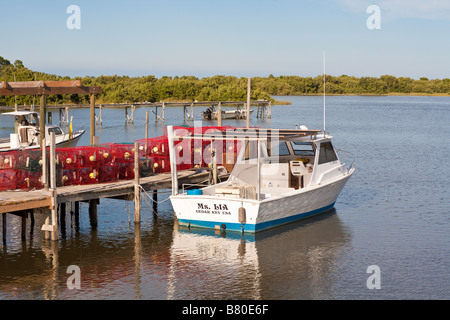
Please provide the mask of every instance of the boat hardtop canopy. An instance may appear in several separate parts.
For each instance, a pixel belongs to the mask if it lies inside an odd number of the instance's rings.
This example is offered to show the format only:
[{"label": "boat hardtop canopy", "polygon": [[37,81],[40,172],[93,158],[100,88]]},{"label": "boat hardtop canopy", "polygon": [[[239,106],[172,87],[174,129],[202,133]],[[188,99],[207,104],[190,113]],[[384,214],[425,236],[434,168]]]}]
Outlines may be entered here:
[{"label": "boat hardtop canopy", "polygon": [[14,112],[10,112],[2,113],[2,115],[13,116],[15,116],[16,119],[21,126],[33,126],[38,127],[40,122],[38,113],[34,111],[12,111]]},{"label": "boat hardtop canopy", "polygon": [[[221,131],[212,131],[206,132],[201,135],[194,134],[192,137],[195,138],[201,138],[206,140],[210,139],[215,140],[226,140],[230,139],[249,140],[266,140],[272,137],[276,137],[280,140],[294,140],[300,138],[310,137],[315,140],[317,139],[319,133],[323,131],[319,130],[289,129],[276,129],[254,128],[236,128],[231,130]],[[331,138],[328,135],[327,138]]]},{"label": "boat hardtop canopy", "polygon": [[1,113],[1,115],[5,115],[18,116],[33,115],[35,114],[37,115],[38,113],[34,111],[15,111],[11,112]]}]

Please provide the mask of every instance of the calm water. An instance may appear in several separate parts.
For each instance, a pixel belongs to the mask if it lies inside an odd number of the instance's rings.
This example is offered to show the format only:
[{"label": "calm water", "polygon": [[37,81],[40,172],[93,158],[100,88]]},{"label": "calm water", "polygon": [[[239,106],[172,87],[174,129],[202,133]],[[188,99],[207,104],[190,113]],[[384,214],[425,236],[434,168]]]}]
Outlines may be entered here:
[{"label": "calm water", "polygon": [[[87,205],[81,204],[80,223],[77,227],[68,209],[65,233],[57,243],[46,242],[40,229],[44,218],[37,215],[34,228],[28,231],[26,242],[20,241],[20,219],[8,214],[7,242],[0,244],[0,299],[306,299],[449,299],[450,267],[450,208],[448,178],[450,174],[450,128],[450,97],[372,97],[342,96],[327,98],[327,129],[335,138],[335,147],[347,150],[347,163],[355,159],[356,172],[345,187],[333,211],[313,218],[250,236],[231,233],[217,234],[212,231],[189,230],[177,227],[169,200],[158,205],[159,218],[155,220],[144,201],[141,227],[135,231],[133,220],[133,203],[125,201],[102,199],[98,211],[98,230],[94,232],[90,229]],[[257,120],[254,112],[251,124],[264,127],[289,128],[304,124],[313,129],[322,129],[322,97],[278,97],[291,101],[293,105],[272,107],[272,120]],[[101,142],[131,142],[144,137],[146,108],[136,109],[134,126],[124,126],[124,110],[103,109],[103,128],[96,130]],[[66,269],[71,265],[79,266],[81,273],[81,289],[68,290],[66,283],[69,276]],[[370,274],[366,272],[371,264],[380,268],[381,289],[368,289],[366,284]],[[88,109],[72,111],[75,127],[89,130],[88,113]],[[183,124],[181,107],[166,110],[166,124]],[[0,117],[0,136],[6,136],[12,129],[7,121]],[[151,126],[150,136],[163,135],[163,124]],[[229,120],[225,124],[242,125],[246,123]],[[86,145],[89,137],[88,132],[79,144]],[[166,193],[158,195],[161,202],[168,197]],[[202,108],[195,108],[198,120]],[[55,112],[54,123],[59,118]]]}]

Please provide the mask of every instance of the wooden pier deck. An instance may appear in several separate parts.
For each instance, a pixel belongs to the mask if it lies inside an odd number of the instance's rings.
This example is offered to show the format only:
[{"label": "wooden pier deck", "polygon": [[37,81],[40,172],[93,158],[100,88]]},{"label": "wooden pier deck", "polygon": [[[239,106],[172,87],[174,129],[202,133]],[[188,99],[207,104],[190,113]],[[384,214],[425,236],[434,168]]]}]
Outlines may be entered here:
[{"label": "wooden pier deck", "polygon": [[[238,110],[244,109],[248,101],[196,101],[194,102],[147,102],[125,103],[107,103],[94,105],[94,110],[97,109],[97,113],[94,115],[96,125],[101,126],[103,121],[102,116],[102,110],[105,108],[121,108],[125,110],[125,124],[134,124],[134,113],[135,109],[140,107],[155,108],[152,111],[155,117],[155,122],[165,122],[165,109],[168,107],[183,107],[183,121],[194,121],[194,107],[213,107],[217,109],[227,107],[232,107]],[[78,109],[93,108],[88,104],[78,104],[76,105],[46,105],[47,117],[51,123],[51,110],[58,110],[59,114],[59,122],[60,126],[69,125],[69,109]],[[271,101],[267,100],[249,101],[250,108],[257,108],[257,118],[266,119],[271,119]],[[15,110],[13,106],[0,106],[0,111],[11,111]],[[22,110],[34,109],[34,106],[21,107]]]},{"label": "wooden pier deck", "polygon": [[[129,200],[133,200],[135,181],[133,180],[122,180],[122,181],[107,183],[84,185],[67,186],[57,188],[57,204],[61,203],[77,201],[85,201],[103,198],[113,198]],[[139,180],[139,185],[146,191],[165,189],[168,189],[172,187],[171,173],[162,173],[157,175],[146,177],[141,177]],[[178,178],[181,184],[193,184],[202,182],[208,179],[209,176],[209,172],[205,172],[197,173],[193,170],[187,170],[178,172]]]},{"label": "wooden pier deck", "polygon": [[8,213],[44,207],[49,208],[52,206],[51,197],[51,192],[44,190],[38,190],[36,191],[5,191],[0,193],[0,213]]},{"label": "wooden pier deck", "polygon": [[[73,201],[76,205],[80,202],[88,202],[91,225],[94,229],[97,227],[97,206],[101,198],[109,198],[123,200],[134,201],[135,207],[135,222],[140,223],[140,213],[141,191],[154,191],[152,200],[156,202],[157,196],[156,190],[169,189],[172,187],[171,173],[162,173],[152,176],[139,178],[139,182],[137,186],[136,180],[125,180],[114,182],[85,185],[79,185],[59,187],[54,191],[48,190],[22,191],[10,191],[0,192],[0,214],[2,214],[3,236],[3,240],[5,243],[6,231],[6,214],[9,213],[22,216],[22,240],[25,240],[26,219],[31,214],[31,218],[34,222],[34,212],[46,214],[51,213],[52,221],[50,222],[48,217],[46,223],[42,226],[42,230],[46,232],[46,239],[52,234],[52,240],[58,240],[58,219],[56,213],[58,207],[62,207],[65,213],[65,204]],[[200,172],[193,170],[178,171],[178,175],[179,186],[186,184],[196,184],[208,182],[211,173],[207,171]],[[220,180],[228,178],[228,173],[219,175]]]}]

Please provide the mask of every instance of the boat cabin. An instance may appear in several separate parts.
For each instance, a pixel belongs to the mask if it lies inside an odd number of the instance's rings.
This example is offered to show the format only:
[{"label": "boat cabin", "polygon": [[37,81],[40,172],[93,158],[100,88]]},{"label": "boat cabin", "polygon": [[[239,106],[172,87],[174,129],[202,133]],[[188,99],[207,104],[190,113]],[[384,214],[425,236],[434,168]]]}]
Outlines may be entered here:
[{"label": "boat cabin", "polygon": [[[168,133],[172,180],[172,196],[170,197],[178,223],[183,226],[201,227],[244,232],[255,232],[308,217],[328,210],[333,207],[340,192],[354,171],[353,167],[348,171],[345,163],[341,163],[331,141],[332,137],[317,130],[277,130],[253,128],[247,129],[227,130],[226,136],[218,137],[215,141],[212,135],[204,134],[193,139],[206,139],[212,142],[223,140],[239,140],[242,145],[234,167],[226,181],[207,186],[189,185],[186,194],[184,183],[180,194],[178,188],[174,139],[183,138],[173,135],[173,128],[169,126]],[[216,164],[215,155],[211,155],[213,166],[213,181]]]},{"label": "boat cabin", "polygon": [[331,141],[331,136],[318,135],[319,130],[292,130],[292,134],[282,133],[276,135],[264,137],[260,135],[256,138],[245,139],[235,165],[227,181],[210,187],[203,188],[203,194],[230,196],[235,195],[242,198],[261,200],[314,186],[339,176],[347,172],[345,165],[341,163]]},{"label": "boat cabin", "polygon": [[[4,148],[19,148],[35,146],[39,146],[40,142],[40,122],[38,113],[33,111],[16,111],[12,112],[3,113],[2,115],[14,116],[16,123],[16,130],[15,134],[12,134],[8,140],[8,145],[5,144]],[[65,134],[61,129],[61,128],[55,125],[45,125],[45,137],[48,141],[50,138],[50,133],[53,132],[55,133],[55,137],[62,136]],[[57,141],[61,140],[57,138]]]}]

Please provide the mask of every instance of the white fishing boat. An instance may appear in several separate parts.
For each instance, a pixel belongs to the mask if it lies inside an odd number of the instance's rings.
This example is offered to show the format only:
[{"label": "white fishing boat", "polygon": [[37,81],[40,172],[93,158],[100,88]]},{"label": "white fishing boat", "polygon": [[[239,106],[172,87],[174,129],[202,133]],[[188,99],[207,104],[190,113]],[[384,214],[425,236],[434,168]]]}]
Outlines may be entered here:
[{"label": "white fishing boat", "polygon": [[[249,129],[231,130],[221,137],[217,134],[198,137],[175,136],[172,129],[169,125],[168,133],[173,183],[171,201],[178,223],[183,226],[209,228],[247,232],[253,233],[315,215],[332,209],[340,192],[354,171],[353,162],[348,169],[345,162],[341,161],[332,144],[332,136],[320,130],[309,130],[303,126],[298,130],[279,130]],[[233,169],[227,181],[207,186],[187,190],[184,184],[179,192],[175,165],[176,159],[174,140],[200,138],[215,141],[234,139],[239,139],[243,144]]]},{"label": "white fishing boat", "polygon": [[[17,124],[17,133],[11,133],[9,138],[0,138],[0,152],[5,151],[40,148],[40,120],[37,112],[31,111],[14,111],[0,114],[3,116],[13,116]],[[45,136],[48,147],[50,144],[50,133],[55,132],[55,143],[56,147],[75,147],[85,131],[83,130],[77,130],[72,132],[66,133],[58,126],[57,125],[45,125]]]},{"label": "white fishing boat", "polygon": [[[222,110],[221,113],[221,118],[224,119],[246,119],[247,117],[247,110],[243,110],[239,109],[241,110],[226,110],[228,111]],[[210,107],[200,113],[204,120],[217,120],[218,118],[218,111],[216,111],[214,107]],[[254,111],[253,110],[249,110],[250,114]]]}]

